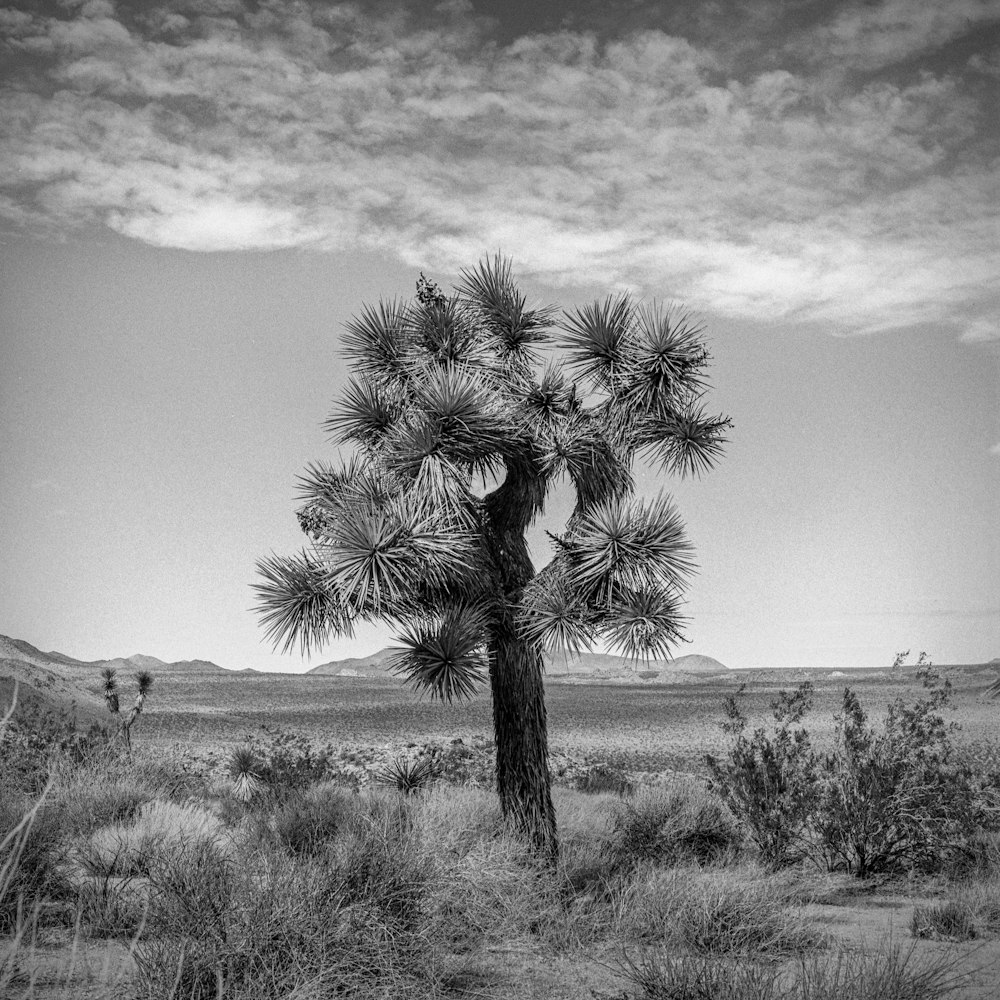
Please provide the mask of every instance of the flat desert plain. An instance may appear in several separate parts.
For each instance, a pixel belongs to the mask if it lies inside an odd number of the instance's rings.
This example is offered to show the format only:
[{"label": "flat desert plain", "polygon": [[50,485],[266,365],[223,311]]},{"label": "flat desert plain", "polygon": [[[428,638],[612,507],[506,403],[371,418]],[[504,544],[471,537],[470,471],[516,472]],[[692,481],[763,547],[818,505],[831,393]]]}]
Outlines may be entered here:
[{"label": "flat desert plain", "polygon": [[[577,684],[555,674],[546,680],[550,746],[564,755],[606,762],[630,771],[674,770],[701,773],[705,753],[719,753],[727,742],[721,727],[725,699],[744,685],[743,706],[752,727],[770,722],[770,705],[780,693],[808,680],[814,687],[814,706],[806,724],[819,744],[830,737],[846,685],[856,692],[872,720],[883,717],[888,704],[898,697],[909,703],[924,694],[920,679],[912,668],[894,671],[862,669],[847,671],[797,670],[730,671],[713,677],[679,676],[673,681],[621,680]],[[470,701],[449,705],[421,698],[398,679],[191,670],[159,675],[134,738],[158,744],[181,744],[191,751],[224,751],[266,727],[301,733],[322,746],[392,748],[459,738],[467,741],[492,737],[491,702],[486,689]],[[1000,739],[1000,701],[987,693],[1000,675],[1000,664],[936,668],[952,685],[952,705],[945,717],[960,726],[961,740]]]}]

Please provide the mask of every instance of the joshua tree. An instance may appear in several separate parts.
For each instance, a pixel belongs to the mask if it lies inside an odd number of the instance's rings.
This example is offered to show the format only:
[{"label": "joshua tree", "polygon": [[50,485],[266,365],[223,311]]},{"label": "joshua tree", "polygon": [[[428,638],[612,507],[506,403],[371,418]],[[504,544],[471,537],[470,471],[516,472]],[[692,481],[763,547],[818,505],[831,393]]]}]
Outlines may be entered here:
[{"label": "joshua tree", "polygon": [[123,723],[123,731],[125,738],[126,744],[130,749],[131,745],[130,736],[132,727],[142,713],[146,696],[153,685],[153,676],[148,670],[140,670],[135,675],[138,690],[134,704],[127,718]]},{"label": "joshua tree", "polygon": [[102,671],[102,676],[104,680],[104,696],[109,712],[117,716],[119,712],[119,697],[117,691],[116,669],[106,665]]},{"label": "joshua tree", "polygon": [[[729,418],[707,415],[701,402],[709,356],[688,316],[618,295],[563,315],[555,338],[553,308],[529,309],[511,277],[509,261],[496,257],[464,272],[451,298],[421,275],[415,301],[368,305],[347,327],[343,348],[355,375],[325,425],[336,441],[355,448],[346,466],[311,465],[301,480],[303,505],[297,515],[312,547],[293,557],[270,556],[259,561],[258,608],[269,637],[286,652],[298,643],[304,654],[336,635],[349,634],[356,619],[401,622],[394,668],[420,690],[447,701],[468,696],[488,677],[492,692],[497,784],[503,812],[514,827],[551,855],[557,848],[547,757],[547,730],[542,677],[544,649],[580,650],[601,641],[634,657],[663,656],[680,635],[679,593],[694,564],[680,516],[667,496],[635,501],[632,465],[638,455],[680,475],[708,470],[720,453]],[[550,535],[555,555],[538,573],[529,555],[525,532],[542,512],[549,491],[567,476],[575,492],[575,506],[562,532]],[[562,350],[544,366],[538,352],[545,344]]]},{"label": "joshua tree", "polygon": [[134,704],[126,718],[121,718],[116,673],[115,667],[105,666],[102,670],[102,675],[104,682],[104,697],[109,710],[119,721],[119,728],[127,747],[131,747],[131,729],[138,717],[142,712],[146,696],[153,685],[153,675],[148,671],[144,670],[138,671],[135,675],[138,690]]}]

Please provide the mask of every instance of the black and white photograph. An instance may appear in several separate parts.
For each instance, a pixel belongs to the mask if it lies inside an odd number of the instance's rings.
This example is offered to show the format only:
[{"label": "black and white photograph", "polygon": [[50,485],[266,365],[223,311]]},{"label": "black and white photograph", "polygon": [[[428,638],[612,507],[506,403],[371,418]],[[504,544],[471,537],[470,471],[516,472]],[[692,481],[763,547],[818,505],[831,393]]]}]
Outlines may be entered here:
[{"label": "black and white photograph", "polygon": [[0,895],[0,998],[24,1000],[993,1000],[1000,977],[1000,0],[165,0],[0,0]]}]

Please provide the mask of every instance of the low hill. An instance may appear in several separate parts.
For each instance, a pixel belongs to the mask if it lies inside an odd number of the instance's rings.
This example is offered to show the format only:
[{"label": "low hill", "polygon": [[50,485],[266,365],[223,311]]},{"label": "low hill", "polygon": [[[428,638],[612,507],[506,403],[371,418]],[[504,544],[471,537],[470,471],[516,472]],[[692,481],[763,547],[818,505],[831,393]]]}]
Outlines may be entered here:
[{"label": "low hill", "polygon": [[154,676],[154,683],[195,673],[230,673],[212,662],[198,659],[169,663],[148,655],[134,653],[131,657],[84,661],[56,652],[44,652],[26,641],[0,635],[0,715],[9,707],[16,683],[21,708],[30,705],[57,712],[74,712],[78,723],[85,726],[94,721],[106,721],[101,672],[106,666],[115,669],[129,692],[133,674],[140,670],[149,670]]},{"label": "low hill", "polygon": [[129,673],[144,669],[154,672],[225,671],[222,667],[210,661],[199,659],[166,662],[156,657],[137,653],[126,658],[116,657],[87,661],[80,660],[56,651],[44,652],[26,641],[0,635],[0,660],[8,659],[43,667],[71,676],[77,675],[83,671],[99,671],[106,666]]},{"label": "low hill", "polygon": [[394,650],[390,647],[386,647],[366,657],[335,660],[311,668],[307,673],[311,675],[355,677],[381,677],[389,675],[388,663],[394,654]]},{"label": "low hill", "polygon": [[[585,652],[577,655],[545,654],[545,669],[549,680],[557,681],[562,678],[629,679],[638,675],[645,679],[670,679],[679,674],[713,674],[726,673],[729,669],[713,658],[700,655],[690,655],[668,661],[651,661],[646,664],[611,654]],[[321,676],[366,677],[390,677],[389,665],[394,652],[392,647],[386,647],[366,657],[330,661],[312,668],[306,673]]]},{"label": "low hill", "polygon": [[712,674],[727,673],[729,668],[714,658],[698,654],[690,654],[670,661],[667,665],[667,669],[687,673]]},{"label": "low hill", "polygon": [[0,716],[11,706],[16,686],[18,703],[23,707],[28,705],[58,713],[62,711],[74,712],[78,722],[85,725],[103,718],[105,709],[101,695],[99,679],[68,678],[47,667],[24,660],[6,658],[0,659]]}]

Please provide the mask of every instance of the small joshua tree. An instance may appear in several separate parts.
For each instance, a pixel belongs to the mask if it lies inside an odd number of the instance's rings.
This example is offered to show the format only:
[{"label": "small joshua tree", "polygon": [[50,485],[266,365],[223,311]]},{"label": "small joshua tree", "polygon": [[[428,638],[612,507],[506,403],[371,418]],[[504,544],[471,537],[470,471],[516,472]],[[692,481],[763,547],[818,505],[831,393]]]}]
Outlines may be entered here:
[{"label": "small joshua tree", "polygon": [[135,675],[138,689],[135,701],[123,726],[123,730],[127,746],[131,747],[130,735],[132,727],[142,713],[146,697],[153,684],[153,678],[151,672],[144,670],[140,670]]},{"label": "small joshua tree", "polygon": [[[706,413],[703,404],[709,358],[698,329],[685,314],[617,295],[558,317],[552,309],[528,309],[505,260],[497,257],[464,272],[455,295],[449,296],[421,275],[415,302],[369,306],[348,325],[343,352],[355,373],[325,428],[356,452],[345,467],[314,465],[304,477],[299,521],[313,548],[294,558],[269,557],[257,564],[263,580],[256,584],[262,621],[275,644],[308,651],[363,620],[402,623],[396,667],[414,686],[444,700],[467,697],[486,679],[492,690],[498,792],[506,819],[552,857],[558,848],[551,795],[542,671],[544,649],[583,649],[601,641],[635,657],[663,656],[681,636],[680,595],[694,562],[679,513],[667,496],[635,501],[632,465],[639,455],[681,476],[709,469],[720,454],[730,420]],[[575,507],[563,531],[553,535],[553,560],[536,573],[525,532],[543,511],[549,491],[568,480],[575,492]],[[546,365],[538,348],[558,348],[559,359]]]},{"label": "small joshua tree", "polygon": [[104,680],[104,696],[109,712],[115,715],[119,715],[119,697],[117,691],[116,669],[106,665],[102,671],[102,676]]},{"label": "small joshua tree", "polygon": [[116,672],[115,668],[106,665],[101,672],[104,683],[104,696],[109,712],[119,719],[119,729],[127,747],[131,749],[131,730],[143,710],[146,697],[153,684],[153,676],[148,670],[140,670],[135,675],[138,690],[135,701],[127,717],[122,718],[121,714]]}]

